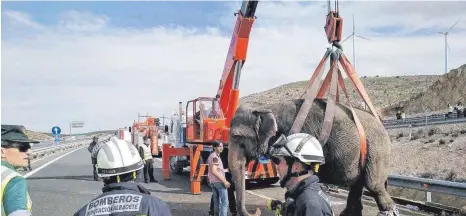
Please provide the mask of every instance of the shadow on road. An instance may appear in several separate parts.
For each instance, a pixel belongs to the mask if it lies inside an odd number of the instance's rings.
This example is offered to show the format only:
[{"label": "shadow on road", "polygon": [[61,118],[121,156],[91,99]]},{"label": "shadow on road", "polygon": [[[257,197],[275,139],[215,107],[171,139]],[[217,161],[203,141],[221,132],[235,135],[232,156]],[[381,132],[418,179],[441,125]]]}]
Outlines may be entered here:
[{"label": "shadow on road", "polygon": [[93,176],[91,175],[83,175],[79,176],[55,176],[37,177],[30,177],[29,176],[28,181],[34,180],[51,179],[58,179],[75,180],[79,180],[94,181]]},{"label": "shadow on road", "polygon": [[[209,209],[210,203],[203,202],[189,203],[188,203],[166,202],[170,207],[172,215],[189,215],[204,216],[208,216]],[[260,209],[262,213],[261,215],[264,216],[274,216],[273,212],[263,207],[265,206],[247,204],[246,207],[249,213],[254,213],[257,207],[258,208]],[[232,215],[231,214],[228,210],[228,215]]]}]

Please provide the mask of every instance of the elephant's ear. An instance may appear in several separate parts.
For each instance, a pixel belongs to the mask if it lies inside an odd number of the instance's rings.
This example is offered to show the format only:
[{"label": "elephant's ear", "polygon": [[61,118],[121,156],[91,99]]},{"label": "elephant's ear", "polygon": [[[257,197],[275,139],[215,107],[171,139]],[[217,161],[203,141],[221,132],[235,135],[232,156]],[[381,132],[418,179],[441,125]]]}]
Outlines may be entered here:
[{"label": "elephant's ear", "polygon": [[254,126],[257,135],[260,139],[264,139],[269,138],[275,135],[278,129],[275,116],[274,115],[272,111],[267,109],[262,109],[258,110],[254,110],[253,113],[256,117],[256,122]]}]

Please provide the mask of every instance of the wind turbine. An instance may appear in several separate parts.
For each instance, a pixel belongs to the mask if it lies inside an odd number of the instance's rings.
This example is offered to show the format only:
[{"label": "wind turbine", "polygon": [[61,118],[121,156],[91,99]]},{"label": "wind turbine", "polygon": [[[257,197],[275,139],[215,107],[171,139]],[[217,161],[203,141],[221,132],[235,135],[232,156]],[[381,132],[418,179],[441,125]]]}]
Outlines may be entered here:
[{"label": "wind turbine", "polygon": [[447,49],[450,49],[448,44],[447,37],[449,33],[453,28],[460,20],[459,18],[448,30],[449,31],[443,32],[437,32],[435,33],[442,34],[445,36],[445,73],[446,75],[448,68],[447,70],[448,58],[448,54]]},{"label": "wind turbine", "polygon": [[352,15],[353,23],[353,30],[351,35],[350,35],[341,42],[340,44],[344,43],[345,41],[351,37],[353,37],[352,39],[353,45],[352,43],[353,47],[353,65],[354,69],[356,69],[355,52],[355,38],[354,38],[355,36],[366,40],[370,40],[369,39],[361,36],[355,33],[355,29],[354,14]]}]

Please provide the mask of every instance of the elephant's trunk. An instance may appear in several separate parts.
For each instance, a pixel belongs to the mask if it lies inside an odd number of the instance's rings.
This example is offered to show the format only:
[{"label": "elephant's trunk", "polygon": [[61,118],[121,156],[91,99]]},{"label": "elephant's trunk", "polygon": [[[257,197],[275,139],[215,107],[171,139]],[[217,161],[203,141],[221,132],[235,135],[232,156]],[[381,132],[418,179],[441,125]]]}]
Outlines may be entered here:
[{"label": "elephant's trunk", "polygon": [[256,216],[260,216],[261,212],[259,208],[257,208],[255,214],[249,214],[245,206],[245,170],[246,158],[242,148],[240,148],[238,144],[231,144],[230,142],[228,151],[229,171],[231,172],[235,187],[237,212],[241,216],[249,216],[251,215]]}]

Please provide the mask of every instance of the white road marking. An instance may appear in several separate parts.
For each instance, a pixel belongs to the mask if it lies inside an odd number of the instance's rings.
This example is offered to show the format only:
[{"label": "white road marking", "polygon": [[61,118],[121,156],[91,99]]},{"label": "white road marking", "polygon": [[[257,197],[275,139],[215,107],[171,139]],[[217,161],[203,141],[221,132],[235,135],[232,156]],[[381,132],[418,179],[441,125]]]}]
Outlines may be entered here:
[{"label": "white road marking", "polygon": [[39,167],[34,169],[34,170],[24,175],[24,178],[27,178],[32,175],[44,168],[56,161],[76,151],[82,149],[87,146],[83,146],[83,147],[78,148],[72,151],[60,156],[59,157],[54,159]]},{"label": "white road marking", "polygon": [[[259,193],[248,190],[246,190],[246,193],[248,193],[255,196],[268,200],[273,200],[273,198],[267,196]],[[330,202],[332,206],[339,205],[346,205],[346,201],[330,201]],[[157,160],[162,161],[162,159],[160,158],[154,158]]]}]

